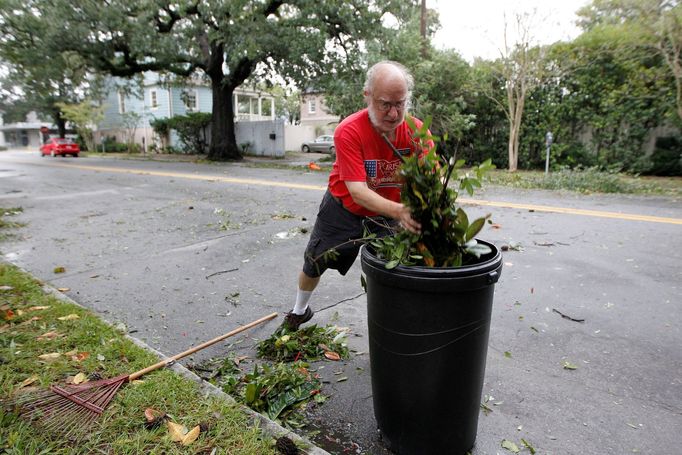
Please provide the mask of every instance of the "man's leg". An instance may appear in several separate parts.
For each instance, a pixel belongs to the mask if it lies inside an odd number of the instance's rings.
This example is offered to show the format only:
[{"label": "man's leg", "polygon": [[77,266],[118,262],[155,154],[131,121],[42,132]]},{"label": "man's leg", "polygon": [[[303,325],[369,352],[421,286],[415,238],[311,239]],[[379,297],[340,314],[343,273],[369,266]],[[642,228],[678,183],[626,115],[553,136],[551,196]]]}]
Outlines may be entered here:
[{"label": "man's leg", "polygon": [[295,305],[292,311],[286,314],[284,321],[282,325],[292,331],[298,330],[300,325],[312,319],[314,314],[312,310],[307,304],[315,288],[319,282],[320,277],[311,277],[302,270],[299,274],[299,280]]},{"label": "man's leg", "polygon": [[295,305],[292,312],[298,315],[304,314],[308,306],[308,302],[314,290],[320,281],[320,277],[309,277],[304,271],[300,271],[298,279],[298,287]]},{"label": "man's leg", "polygon": [[[344,209],[342,205],[327,192],[323,198],[304,256],[304,263],[302,269],[299,273],[295,306],[285,317],[283,325],[292,330],[297,330],[301,324],[310,320],[314,314],[308,303],[320,280],[320,276],[329,268],[338,270],[344,276],[357,256],[358,247],[348,246],[348,240],[361,236],[363,218],[352,214]],[[330,250],[336,250],[337,255],[326,255]]]}]

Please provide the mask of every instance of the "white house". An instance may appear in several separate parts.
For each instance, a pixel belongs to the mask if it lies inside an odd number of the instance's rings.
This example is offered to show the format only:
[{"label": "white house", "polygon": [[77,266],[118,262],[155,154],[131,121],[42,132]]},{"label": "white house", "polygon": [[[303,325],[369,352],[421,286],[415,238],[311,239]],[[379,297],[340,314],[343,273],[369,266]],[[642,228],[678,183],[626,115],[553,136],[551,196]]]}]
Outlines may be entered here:
[{"label": "white house", "polygon": [[340,120],[340,116],[329,113],[323,92],[312,90],[307,90],[302,93],[300,103],[300,123],[297,125],[287,125],[285,142],[287,150],[299,150],[303,142],[310,141],[323,134],[333,134],[334,131]]},{"label": "white house", "polygon": [[39,119],[37,113],[32,111],[28,113],[24,122],[4,123],[2,119],[2,113],[0,113],[0,146],[7,147],[21,147],[38,149],[43,144],[43,136],[41,132],[41,128],[47,128],[51,130],[55,129],[54,125],[50,122]]}]

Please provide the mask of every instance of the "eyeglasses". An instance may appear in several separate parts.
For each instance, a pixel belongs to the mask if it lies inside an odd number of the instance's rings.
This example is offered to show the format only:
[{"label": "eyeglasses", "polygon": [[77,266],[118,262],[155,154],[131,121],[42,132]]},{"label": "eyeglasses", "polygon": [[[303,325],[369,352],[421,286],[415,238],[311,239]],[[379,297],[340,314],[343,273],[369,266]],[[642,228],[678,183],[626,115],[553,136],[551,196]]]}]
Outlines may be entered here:
[{"label": "eyeglasses", "polygon": [[382,112],[388,112],[394,107],[398,111],[402,111],[406,106],[407,100],[402,100],[395,102],[391,102],[383,100],[374,99],[374,104],[377,109]]}]

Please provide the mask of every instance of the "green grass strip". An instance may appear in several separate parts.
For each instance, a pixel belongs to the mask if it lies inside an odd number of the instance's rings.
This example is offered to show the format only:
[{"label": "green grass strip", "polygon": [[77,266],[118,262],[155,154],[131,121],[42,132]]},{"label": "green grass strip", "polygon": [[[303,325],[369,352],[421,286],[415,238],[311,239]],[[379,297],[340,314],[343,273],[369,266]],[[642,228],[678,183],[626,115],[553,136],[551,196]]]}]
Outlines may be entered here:
[{"label": "green grass strip", "polygon": [[[204,453],[229,454],[260,455],[275,453],[272,438],[265,437],[237,406],[217,397],[203,397],[197,384],[168,369],[161,369],[142,377],[140,381],[124,385],[86,435],[77,442],[60,439],[58,435],[39,430],[17,417],[11,409],[0,406],[0,449],[9,454],[127,454],[156,453],[171,454]],[[80,373],[108,378],[136,371],[159,361],[155,355],[136,345],[122,333],[79,306],[64,302],[44,292],[40,283],[14,266],[0,263],[0,400],[34,387],[41,388],[64,382]],[[173,421],[189,428],[202,424],[202,431],[197,440],[187,447],[172,441],[165,424],[151,430],[146,428],[145,408],[152,408],[169,415]],[[41,354],[61,354],[53,360],[41,360]],[[23,382],[32,379],[32,383],[22,387]]]}]

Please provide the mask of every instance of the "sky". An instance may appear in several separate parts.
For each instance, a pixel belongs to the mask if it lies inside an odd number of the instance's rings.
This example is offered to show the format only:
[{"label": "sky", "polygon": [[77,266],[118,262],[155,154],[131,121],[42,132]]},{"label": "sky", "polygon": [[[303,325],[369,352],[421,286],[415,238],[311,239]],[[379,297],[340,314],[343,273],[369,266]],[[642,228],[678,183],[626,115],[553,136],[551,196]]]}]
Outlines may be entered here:
[{"label": "sky", "polygon": [[533,44],[549,44],[562,40],[571,40],[579,35],[580,30],[575,24],[577,17],[574,13],[581,7],[591,3],[591,0],[427,0],[427,7],[436,9],[439,13],[442,28],[435,35],[434,44],[439,49],[456,49],[467,61],[472,62],[475,56],[490,60],[500,57],[500,51],[504,46],[504,35],[505,13],[507,18],[508,42],[513,43],[516,36],[515,17],[516,13],[526,13],[530,15],[532,26],[530,32]]}]

